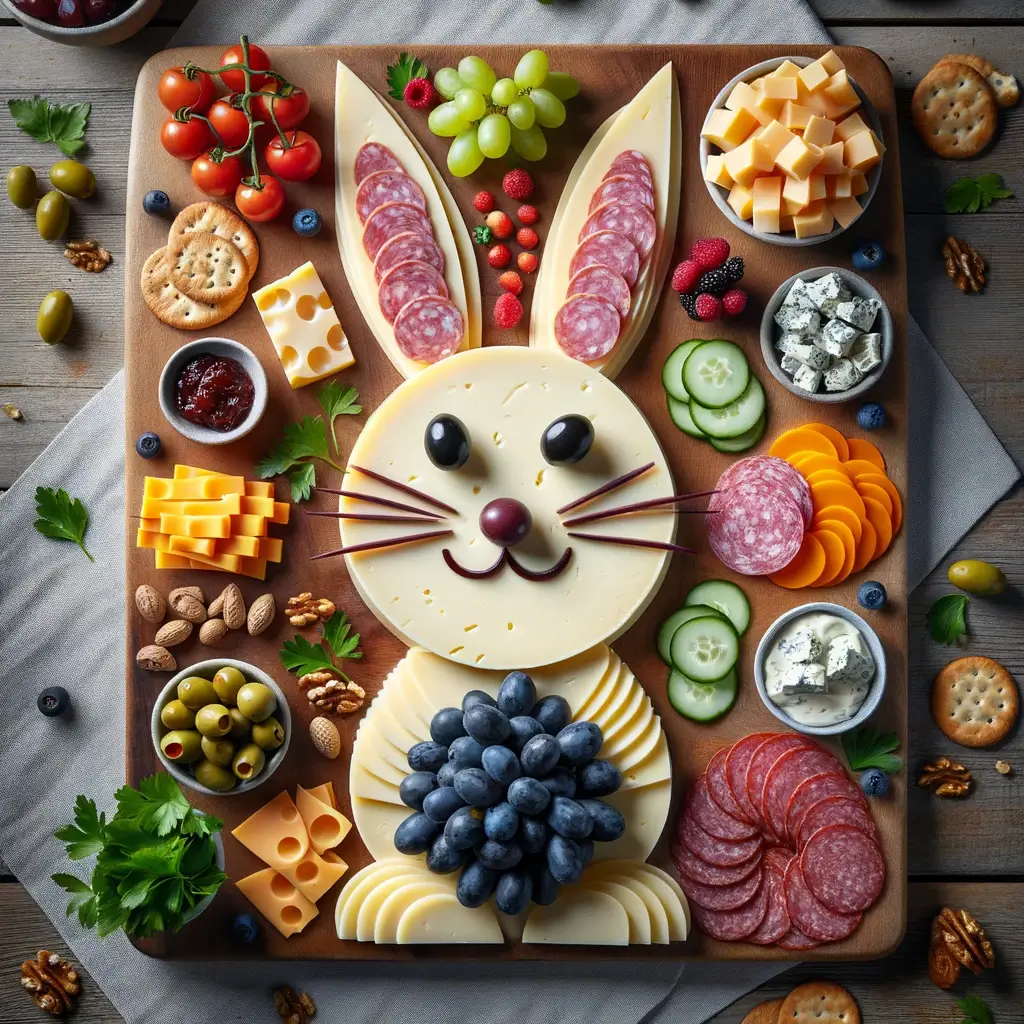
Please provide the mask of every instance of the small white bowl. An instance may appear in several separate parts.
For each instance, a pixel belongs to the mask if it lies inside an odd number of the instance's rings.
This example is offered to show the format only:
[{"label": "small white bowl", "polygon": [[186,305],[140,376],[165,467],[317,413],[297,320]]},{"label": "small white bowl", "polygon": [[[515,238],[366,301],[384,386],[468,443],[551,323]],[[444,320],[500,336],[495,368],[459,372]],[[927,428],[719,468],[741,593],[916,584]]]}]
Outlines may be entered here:
[{"label": "small white bowl", "polygon": [[[194,664],[176,673],[162,690],[154,704],[151,716],[151,736],[155,751],[164,769],[182,785],[211,796],[231,796],[251,791],[266,782],[283,762],[289,748],[292,734],[292,722],[288,701],[281,687],[264,671],[249,663],[229,658],[216,658]],[[188,765],[182,765],[167,759],[160,747],[161,738],[169,731],[161,721],[160,716],[164,705],[177,698],[177,686],[185,678],[195,675],[210,679],[222,667],[235,667],[250,681],[262,683],[273,691],[277,700],[277,708],[273,713],[285,731],[285,740],[277,750],[266,751],[265,768],[254,778],[240,783],[227,792],[218,792],[201,785],[193,775]]]},{"label": "small white bowl", "polygon": [[[778,287],[766,305],[762,318],[760,332],[763,361],[775,379],[791,393],[807,401],[828,404],[846,402],[860,397],[877,383],[889,364],[893,350],[893,322],[888,306],[876,289],[860,276],[842,267],[825,266],[801,271],[789,278]],[[796,386],[788,375],[781,368],[781,357],[773,343],[782,332],[773,319],[793,284],[798,280],[811,281],[833,272],[838,273],[855,297],[876,299],[881,305],[872,330],[881,335],[881,363],[857,384],[845,391],[810,393]]]},{"label": "small white bowl", "polygon": [[10,0],[0,0],[5,8],[21,25],[34,33],[51,41],[77,46],[90,47],[108,46],[121,42],[137,33],[157,14],[163,0],[137,0],[114,18],[107,21],[73,28],[45,22],[24,13]]},{"label": "small white bowl", "polygon": [[[163,368],[158,387],[159,404],[163,414],[172,427],[184,436],[199,443],[211,445],[224,445],[243,437],[255,428],[265,411],[268,399],[268,387],[265,373],[259,360],[248,348],[236,341],[220,337],[207,337],[188,343],[175,351]],[[209,354],[231,358],[240,363],[252,380],[254,391],[252,408],[244,421],[231,431],[218,431],[187,420],[178,413],[176,402],[176,386],[178,377],[185,364],[203,354]]]},{"label": "small white bowl", "polygon": [[[807,735],[829,736],[842,734],[860,726],[875,712],[884,695],[887,678],[885,651],[873,628],[859,615],[846,607],[830,602],[813,602],[792,609],[777,618],[764,634],[756,650],[754,661],[755,684],[759,695],[766,708],[777,718],[791,729]],[[811,726],[797,722],[770,699],[767,693],[764,675],[764,663],[775,646],[781,630],[794,620],[805,615],[820,612],[831,614],[844,619],[853,624],[860,631],[875,662],[876,670],[866,698],[854,715],[845,721],[830,726]]]},{"label": "small white bowl", "polygon": [[[705,185],[715,204],[734,226],[753,237],[770,244],[795,247],[813,245],[829,241],[848,229],[839,226],[826,234],[799,239],[792,233],[767,233],[755,231],[752,222],[741,219],[726,202],[728,191],[704,178]],[[783,56],[761,62],[745,70],[729,81],[716,97],[702,124],[703,129],[714,110],[722,107],[734,87],[741,81],[750,81],[773,71],[787,60],[804,68],[815,59],[804,56]],[[859,109],[880,141],[884,142],[880,121],[877,112],[866,94],[851,76],[849,80],[863,103]],[[868,191],[858,198],[864,213],[876,192],[885,155],[867,174]],[[702,179],[706,171],[708,157],[712,151],[712,143],[702,137],[699,141],[699,156]],[[858,218],[849,227],[857,223]]]}]

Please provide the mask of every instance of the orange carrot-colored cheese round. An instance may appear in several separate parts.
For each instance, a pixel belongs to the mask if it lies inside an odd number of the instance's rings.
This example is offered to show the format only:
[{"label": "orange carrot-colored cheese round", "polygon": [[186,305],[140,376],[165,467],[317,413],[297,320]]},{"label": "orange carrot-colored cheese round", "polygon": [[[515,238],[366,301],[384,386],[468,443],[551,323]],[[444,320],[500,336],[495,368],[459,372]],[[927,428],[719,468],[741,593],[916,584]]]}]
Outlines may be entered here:
[{"label": "orange carrot-colored cheese round", "polygon": [[817,527],[825,520],[839,521],[845,524],[851,532],[855,545],[860,543],[862,535],[862,519],[856,512],[844,506],[830,505],[815,511],[813,525]]},{"label": "orange carrot-colored cheese round", "polygon": [[895,484],[885,476],[879,473],[865,474],[857,478],[858,482],[872,483],[885,491],[888,495],[892,504],[892,510],[893,530],[894,534],[898,532],[901,526],[903,517],[902,500]]},{"label": "orange carrot-colored cheese round", "polygon": [[863,500],[851,484],[844,484],[833,481],[826,482],[810,485],[813,505],[815,510],[828,505],[844,505],[863,517],[865,513]]},{"label": "orange carrot-colored cheese round", "polygon": [[862,537],[857,546],[857,554],[853,572],[859,572],[874,558],[874,554],[877,544],[877,534],[873,525],[865,516],[862,520]]},{"label": "orange carrot-colored cheese round", "polygon": [[824,528],[820,528],[811,533],[820,543],[825,554],[825,563],[823,568],[816,579],[809,586],[820,587],[831,585],[841,573],[845,563],[846,557],[845,547],[839,536]]},{"label": "orange carrot-colored cheese round", "polygon": [[850,457],[848,444],[846,437],[835,428],[827,424],[815,422],[803,425],[805,429],[813,430],[820,433],[831,441],[837,452],[837,457],[842,461],[847,461]]},{"label": "orange carrot-colored cheese round", "polygon": [[812,484],[831,480],[843,484],[849,484],[850,478],[845,474],[837,470],[831,469],[818,469],[808,474],[805,478],[809,484]]},{"label": "orange carrot-colored cheese round", "polygon": [[864,502],[866,509],[866,516],[877,534],[876,549],[873,556],[873,560],[878,559],[888,548],[892,539],[893,531],[891,518],[882,505],[870,497],[864,497]]},{"label": "orange carrot-colored cheese round", "polygon": [[[822,470],[831,470],[843,473],[848,479],[852,481],[854,474],[848,472],[846,464],[842,462],[837,458],[819,453],[812,453],[802,452],[792,456],[789,460],[805,478],[810,473]],[[877,467],[872,470],[877,473]]]},{"label": "orange carrot-colored cheese round", "polygon": [[820,521],[815,517],[814,526],[821,531],[828,531],[838,536],[843,544],[845,555],[842,571],[831,581],[831,585],[836,586],[845,581],[848,576],[852,573],[856,558],[857,545],[852,531],[844,521],[824,519]]},{"label": "orange carrot-colored cheese round", "polygon": [[875,500],[884,507],[891,520],[893,510],[892,500],[885,489],[877,485],[867,482],[862,478],[858,478],[855,485],[858,492],[863,497],[869,497]]},{"label": "orange carrot-colored cheese round", "polygon": [[769,455],[784,458],[800,451],[817,452],[837,458],[837,452],[833,443],[821,434],[805,428],[794,428],[783,433],[774,441],[769,450]]},{"label": "orange carrot-colored cheese round", "polygon": [[870,473],[876,475],[885,473],[876,463],[861,458],[859,459],[851,459],[844,463],[844,469],[852,478]]},{"label": "orange carrot-colored cheese round", "polygon": [[799,589],[808,586],[816,580],[821,573],[826,563],[826,556],[823,546],[812,533],[807,533],[804,537],[800,550],[790,563],[781,570],[768,577],[774,582],[788,589]]},{"label": "orange carrot-colored cheese round", "polygon": [[879,449],[871,442],[858,438],[848,438],[849,460],[864,460],[872,463],[885,472],[885,461]]}]

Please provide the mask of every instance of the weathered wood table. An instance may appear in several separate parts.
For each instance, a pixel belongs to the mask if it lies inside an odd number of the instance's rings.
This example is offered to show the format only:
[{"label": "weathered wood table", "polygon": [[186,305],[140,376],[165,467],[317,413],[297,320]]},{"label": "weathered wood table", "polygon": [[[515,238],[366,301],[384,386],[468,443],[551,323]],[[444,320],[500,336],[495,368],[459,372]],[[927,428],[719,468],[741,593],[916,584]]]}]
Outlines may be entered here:
[{"label": "weathered wood table", "polygon": [[[983,53],[999,67],[1024,77],[1024,8],[1014,0],[811,0],[838,42],[875,49],[891,67],[904,120],[901,143],[911,311],[1018,464],[1024,464],[1024,365],[1019,312],[1023,286],[1024,105],[1005,116],[1000,137],[987,155],[970,163],[942,161],[925,152],[909,127],[910,91],[939,55],[950,51]],[[0,402],[14,402],[26,413],[22,424],[0,417],[0,490],[10,485],[65,424],[122,366],[122,270],[128,126],[137,71],[149,56],[164,46],[190,5],[187,0],[168,0],[156,21],[132,40],[107,50],[82,50],[50,44],[9,21],[0,21],[0,100],[41,92],[54,99],[92,101],[89,160],[100,186],[75,234],[96,237],[114,253],[114,264],[89,288],[76,288],[76,319],[69,343],[49,348],[34,335],[35,316],[41,296],[80,274],[40,248],[31,218],[12,216],[9,204],[0,215],[3,314],[0,318]],[[997,944],[998,968],[969,986],[989,1002],[997,1024],[1024,1023],[1024,945],[1019,938],[1024,909],[1024,732],[1020,728],[998,753],[1017,769],[1007,779],[995,774],[993,751],[957,751],[981,783],[966,801],[942,801],[911,788],[909,929],[900,950],[882,962],[794,969],[716,1016],[715,1024],[735,1024],[755,1002],[781,994],[808,976],[828,977],[849,986],[859,1000],[865,1022],[956,1022],[953,1001],[965,985],[948,995],[930,985],[925,971],[929,919],[943,905],[968,907],[987,925]],[[970,651],[999,659],[1024,683],[1024,653],[1020,592],[1024,584],[1024,493],[1019,487],[993,509],[950,556],[984,558],[1003,566],[1013,586],[1010,599],[972,603]],[[41,947],[66,952],[64,943],[27,893],[0,864],[0,1024],[42,1019],[17,987],[18,963]],[[934,726],[927,707],[931,678],[953,653],[932,643],[923,627],[927,607],[947,587],[942,566],[911,597],[911,772],[931,755],[951,748]],[[969,239],[992,267],[985,296],[967,298],[954,289],[944,273],[938,247],[948,233]],[[949,216],[942,211],[946,190],[957,177],[997,171],[1016,196],[974,216]],[[6,115],[0,118],[2,170],[20,161],[42,166],[52,154],[22,136]],[[121,1019],[88,977],[77,1020],[84,1024],[111,1024]]]}]

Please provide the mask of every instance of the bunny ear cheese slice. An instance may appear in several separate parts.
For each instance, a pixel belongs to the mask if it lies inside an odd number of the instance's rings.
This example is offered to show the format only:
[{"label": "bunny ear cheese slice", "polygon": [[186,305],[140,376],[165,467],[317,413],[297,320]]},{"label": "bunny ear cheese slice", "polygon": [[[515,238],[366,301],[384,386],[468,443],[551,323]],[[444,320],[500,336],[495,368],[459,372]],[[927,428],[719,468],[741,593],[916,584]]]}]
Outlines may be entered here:
[{"label": "bunny ear cheese slice", "polygon": [[[383,100],[340,61],[337,67],[335,115],[336,218],[338,245],[346,277],[366,324],[397,370],[410,379],[431,363],[454,352],[481,346],[482,310],[478,269],[470,235],[453,197],[426,152]],[[419,326],[413,332],[399,310],[393,325],[382,309],[374,259],[400,233],[405,247],[421,236],[431,251],[439,250],[447,294],[424,297],[416,311]],[[433,324],[441,335],[418,352],[417,340],[433,333]],[[371,188],[359,184],[373,173],[377,175]],[[368,210],[379,199],[382,204]]]},{"label": "bunny ear cheese slice", "polygon": [[[566,317],[557,318],[569,295],[569,281],[582,269],[576,252],[598,217],[598,226],[617,228],[616,208],[624,214],[622,189],[635,191],[646,221],[647,199],[653,191],[655,238],[649,253],[646,237],[641,248],[639,274],[631,285],[631,300],[613,347],[587,363],[611,379],[622,369],[647,330],[659,300],[672,255],[679,212],[681,180],[681,127],[677,79],[672,64],[666,64],[627,105],[600,127],[579,156],[567,180],[548,233],[548,244],[538,275],[531,314],[530,346],[539,350],[565,352],[558,338]],[[602,297],[614,303],[615,296],[607,295]]]}]

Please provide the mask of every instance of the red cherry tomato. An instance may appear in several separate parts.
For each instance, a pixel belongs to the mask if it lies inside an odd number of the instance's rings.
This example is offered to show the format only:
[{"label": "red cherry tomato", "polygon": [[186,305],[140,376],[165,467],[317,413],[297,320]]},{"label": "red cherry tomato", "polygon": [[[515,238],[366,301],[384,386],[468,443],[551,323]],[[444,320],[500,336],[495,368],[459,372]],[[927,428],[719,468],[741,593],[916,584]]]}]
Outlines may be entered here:
[{"label": "red cherry tomato", "polygon": [[158,84],[158,97],[162,105],[172,113],[182,107],[187,107],[196,113],[205,114],[216,97],[216,89],[210,75],[201,71],[197,72],[194,78],[187,78],[181,66],[165,70]]},{"label": "red cherry tomato", "polygon": [[[249,67],[251,72],[257,72],[271,69],[271,62],[265,51],[257,45],[249,44]],[[223,84],[233,92],[242,92],[245,87],[244,71],[238,69],[219,72]],[[219,62],[221,66],[243,62],[244,58],[242,46],[238,44],[226,50],[222,55]],[[255,90],[260,89],[268,80],[268,76],[254,73],[250,73],[250,89]]]},{"label": "red cherry tomato", "polygon": [[273,219],[281,212],[285,201],[285,191],[279,180],[269,175],[260,175],[260,189],[246,182],[239,183],[235,196],[235,202],[239,211],[246,219],[256,222],[265,222]]},{"label": "red cherry tomato", "polygon": [[191,177],[198,188],[206,194],[215,197],[228,197],[234,192],[245,172],[245,166],[238,157],[226,157],[219,163],[214,161],[210,153],[205,153],[194,159],[191,170]]},{"label": "red cherry tomato", "polygon": [[226,97],[216,100],[210,108],[207,115],[214,129],[218,133],[226,149],[235,149],[241,146],[247,141],[249,134],[249,122],[243,110],[232,105],[231,100],[235,97]]},{"label": "red cherry tomato", "polygon": [[[298,127],[309,113],[310,105],[309,97],[305,90],[296,87],[286,96],[257,96],[253,98],[252,109],[255,116],[268,124],[273,124],[270,112],[271,104],[279,126],[284,132]],[[276,80],[271,79],[262,86],[264,91],[278,92],[280,87]]]},{"label": "red cherry tomato", "polygon": [[170,116],[162,126],[160,136],[161,143],[167,152],[178,159],[191,160],[195,158],[211,145],[214,141],[207,124],[200,119],[191,119],[187,121],[178,121]]},{"label": "red cherry tomato", "polygon": [[286,149],[281,138],[276,136],[267,144],[265,158],[270,171],[287,181],[304,181],[316,174],[320,167],[322,156],[320,147],[314,138],[306,131],[294,131],[285,133],[289,145]]}]

